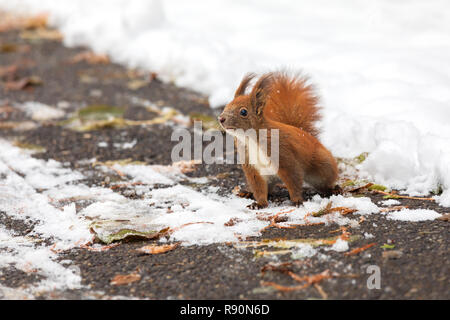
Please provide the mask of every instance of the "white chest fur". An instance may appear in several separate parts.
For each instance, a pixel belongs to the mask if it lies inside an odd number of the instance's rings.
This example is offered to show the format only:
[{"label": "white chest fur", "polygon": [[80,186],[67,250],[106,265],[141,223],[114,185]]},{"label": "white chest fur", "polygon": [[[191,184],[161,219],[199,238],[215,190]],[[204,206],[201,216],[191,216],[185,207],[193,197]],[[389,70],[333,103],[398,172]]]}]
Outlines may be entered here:
[{"label": "white chest fur", "polygon": [[[255,135],[249,134],[240,130],[227,130],[228,133],[232,135],[236,138],[237,145],[237,149],[239,154],[240,159],[240,163],[245,163],[251,165],[263,176],[270,176],[277,175],[278,169],[278,159],[274,159],[268,156],[267,147],[263,148],[257,139]],[[268,141],[264,141],[265,144]]]}]

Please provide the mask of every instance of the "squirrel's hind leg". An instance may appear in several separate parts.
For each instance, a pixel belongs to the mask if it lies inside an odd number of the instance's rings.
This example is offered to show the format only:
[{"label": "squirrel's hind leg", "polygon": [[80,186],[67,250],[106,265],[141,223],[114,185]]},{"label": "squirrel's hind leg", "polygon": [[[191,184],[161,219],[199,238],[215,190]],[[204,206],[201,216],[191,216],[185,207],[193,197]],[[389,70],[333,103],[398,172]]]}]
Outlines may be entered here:
[{"label": "squirrel's hind leg", "polygon": [[329,162],[323,162],[321,163],[316,163],[316,164],[313,170],[311,170],[305,174],[305,181],[317,190],[321,196],[328,197],[332,195],[332,194],[336,194],[336,190],[337,170],[336,166]]},{"label": "squirrel's hind leg", "polygon": [[249,207],[253,209],[258,208],[263,208],[268,206],[268,186],[267,182],[253,166],[244,164],[242,167],[246,178],[248,187],[253,194],[253,196],[256,202]]},{"label": "squirrel's hind leg", "polygon": [[303,198],[302,194],[303,188],[303,173],[301,169],[297,167],[297,170],[291,170],[280,168],[278,172],[278,175],[285,184],[289,192],[290,199],[295,205],[299,205],[303,203]]}]

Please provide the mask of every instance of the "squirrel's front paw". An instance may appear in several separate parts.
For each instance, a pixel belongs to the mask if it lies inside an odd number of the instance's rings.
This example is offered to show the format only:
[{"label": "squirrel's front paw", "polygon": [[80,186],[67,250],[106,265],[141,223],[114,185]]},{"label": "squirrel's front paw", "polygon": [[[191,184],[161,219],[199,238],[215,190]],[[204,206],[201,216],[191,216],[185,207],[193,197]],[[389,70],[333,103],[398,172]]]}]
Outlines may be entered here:
[{"label": "squirrel's front paw", "polygon": [[338,185],[337,185],[333,188],[332,193],[334,195],[339,195],[343,193],[343,189]]},{"label": "squirrel's front paw", "polygon": [[253,203],[247,206],[247,208],[254,210],[256,209],[260,209],[264,208],[268,206],[268,203],[267,202],[263,203],[253,202]]},{"label": "squirrel's front paw", "polygon": [[237,195],[242,198],[246,198],[248,199],[253,198],[253,193],[249,191],[245,190],[241,190]]},{"label": "squirrel's front paw", "polygon": [[294,206],[299,207],[303,204],[303,199],[299,199],[295,200],[291,200],[291,202],[292,202]]}]

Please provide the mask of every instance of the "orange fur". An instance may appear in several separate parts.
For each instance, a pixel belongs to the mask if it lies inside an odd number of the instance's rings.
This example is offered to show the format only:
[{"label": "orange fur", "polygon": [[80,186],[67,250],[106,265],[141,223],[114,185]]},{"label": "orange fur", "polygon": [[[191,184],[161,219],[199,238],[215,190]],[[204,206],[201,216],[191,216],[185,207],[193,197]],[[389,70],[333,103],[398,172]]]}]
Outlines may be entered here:
[{"label": "orange fur", "polygon": [[317,121],[321,118],[317,104],[318,100],[317,96],[314,94],[312,86],[307,84],[307,79],[297,76],[290,77],[287,73],[280,73],[273,73],[273,81],[269,91],[264,110],[264,115],[272,120],[299,128],[317,137],[319,132],[315,125]]},{"label": "orange fur", "polygon": [[[315,124],[320,118],[319,108],[317,105],[318,99],[313,93],[311,86],[306,84],[306,79],[279,72],[263,74],[253,87],[249,94],[245,93],[246,89],[255,75],[247,75],[242,81],[236,92],[234,100],[227,105],[219,118],[222,126],[226,129],[268,129],[268,153],[271,153],[271,130],[275,129],[279,130],[279,165],[277,176],[285,183],[290,195],[291,201],[297,204],[303,202],[302,193],[303,181],[307,182],[321,193],[330,194],[337,179],[337,165],[333,156],[320,142],[317,137],[319,132]],[[263,207],[267,206],[268,183],[258,170],[257,166],[246,163],[243,167],[248,185],[256,201],[256,207]],[[245,116],[241,112],[244,108],[247,112]]]}]

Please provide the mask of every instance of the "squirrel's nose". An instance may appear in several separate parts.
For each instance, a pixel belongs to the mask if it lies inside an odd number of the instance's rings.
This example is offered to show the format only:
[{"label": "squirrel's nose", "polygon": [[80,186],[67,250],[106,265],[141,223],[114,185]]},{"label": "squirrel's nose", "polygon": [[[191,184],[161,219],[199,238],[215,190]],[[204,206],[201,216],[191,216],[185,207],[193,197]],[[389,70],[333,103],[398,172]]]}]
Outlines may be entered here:
[{"label": "squirrel's nose", "polygon": [[220,123],[224,123],[226,119],[222,116],[220,116],[218,120],[219,120]]}]

